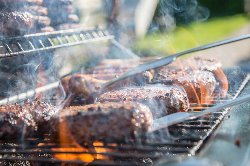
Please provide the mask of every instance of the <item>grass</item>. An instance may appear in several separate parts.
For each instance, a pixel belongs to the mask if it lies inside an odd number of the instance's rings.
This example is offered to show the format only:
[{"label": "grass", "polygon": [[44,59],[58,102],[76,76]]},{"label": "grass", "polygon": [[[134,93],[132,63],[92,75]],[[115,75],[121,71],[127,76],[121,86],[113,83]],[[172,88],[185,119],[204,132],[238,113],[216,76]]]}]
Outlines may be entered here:
[{"label": "grass", "polygon": [[147,36],[143,39],[137,40],[134,46],[134,50],[137,52],[143,52],[147,54],[154,53],[166,54],[170,54],[182,51],[186,49],[194,47],[212,42],[220,40],[227,37],[247,24],[249,20],[246,16],[242,15],[236,15],[234,16],[217,18],[209,20],[205,22],[197,23],[193,23],[187,26],[180,26],[176,28],[173,32],[169,33],[162,33],[158,32]]}]

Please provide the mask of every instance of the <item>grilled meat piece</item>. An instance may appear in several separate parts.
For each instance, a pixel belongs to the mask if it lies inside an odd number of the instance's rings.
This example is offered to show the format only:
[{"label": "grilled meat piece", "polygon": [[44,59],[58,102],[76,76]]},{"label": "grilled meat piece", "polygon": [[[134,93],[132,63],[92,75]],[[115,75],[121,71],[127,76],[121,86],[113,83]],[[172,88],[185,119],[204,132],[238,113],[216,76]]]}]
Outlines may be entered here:
[{"label": "grilled meat piece", "polygon": [[[53,130],[52,133],[54,133],[53,137],[57,139],[59,136],[59,140],[70,138],[76,141],[81,144],[88,142],[101,141],[126,141],[130,139],[134,139],[146,132],[147,132],[152,124],[152,115],[148,107],[144,105],[136,103],[131,102],[123,103],[97,103],[89,105],[76,107],[70,107],[60,112],[59,116],[51,120],[51,125]],[[61,134],[63,134],[65,138],[60,138]]]},{"label": "grilled meat piece", "polygon": [[201,70],[209,71],[213,73],[217,82],[217,83],[215,91],[215,96],[223,98],[226,97],[228,90],[229,87],[227,86],[229,85],[227,77],[223,71],[222,68],[222,64],[214,59],[203,58],[199,57],[194,57],[190,59],[191,62],[195,62],[193,63],[198,65],[196,66]]},{"label": "grilled meat piece", "polygon": [[[65,89],[69,94],[73,94],[75,98],[76,97],[80,97],[84,99],[85,99],[86,103],[91,102],[93,102],[96,96],[97,92],[101,89],[102,85],[106,82],[111,78],[115,78],[114,74],[112,75],[105,75],[97,74],[99,75],[93,74],[76,74],[72,76],[67,78],[66,77],[64,81],[62,81]],[[103,91],[105,91],[117,89],[124,86],[138,85],[142,85],[149,82],[149,80],[153,78],[149,72],[143,72],[145,73],[141,74],[135,76],[128,79],[126,79],[111,86],[107,89],[103,89]],[[109,79],[106,78],[109,77]]]},{"label": "grilled meat piece", "polygon": [[30,6],[26,6],[23,10],[24,10],[31,13],[32,15],[41,16],[47,16],[48,14],[48,9],[44,7],[36,5],[31,5],[33,6],[28,5]]},{"label": "grilled meat piece", "polygon": [[4,12],[0,12],[0,17],[1,25],[0,23],[1,29],[0,27],[0,32],[2,36],[14,36],[23,35],[39,31],[39,29],[50,25],[50,20],[48,17],[44,16],[35,16],[29,13],[30,12],[18,11],[2,11]]},{"label": "grilled meat piece", "polygon": [[4,140],[21,139],[23,135],[27,135],[26,134],[31,132],[31,131],[35,130],[36,125],[34,120],[30,112],[24,109],[18,105],[10,105],[6,106],[1,106],[0,109],[0,127],[1,125],[0,132],[0,140]]},{"label": "grilled meat piece", "polygon": [[3,106],[0,107],[0,122],[1,126],[0,131],[0,140],[5,139],[21,139],[21,135],[26,136],[34,134],[37,130],[43,129],[39,127],[44,127],[46,122],[55,114],[56,114],[56,110],[55,107],[47,103],[36,100],[32,102],[28,101],[23,104],[24,105],[18,104],[11,104]]},{"label": "grilled meat piece", "polygon": [[189,107],[189,103],[187,95],[182,87],[175,85],[169,85],[169,86],[158,84],[154,84],[156,85],[148,85],[140,87],[126,87],[119,90],[116,90],[108,92],[101,94],[99,98],[96,100],[99,102],[113,102],[132,101],[139,102],[148,106],[152,112],[154,116],[154,118],[158,118],[167,114],[178,112],[183,112],[187,111]]},{"label": "grilled meat piece", "polygon": [[162,83],[167,84],[172,83],[176,83],[184,87],[188,95],[190,103],[211,103],[215,96],[225,97],[228,89],[227,85],[228,85],[227,79],[223,72],[221,68],[221,64],[213,60],[211,61],[207,59],[203,59],[195,57],[196,58],[190,58],[186,60],[180,60],[173,63],[169,65],[161,67],[156,69],[154,78],[153,83]]},{"label": "grilled meat piece", "polygon": [[212,72],[206,71],[194,70],[196,71],[190,70],[184,70],[171,65],[169,66],[165,66],[159,69],[158,70],[153,82],[162,83],[167,85],[170,83],[176,83],[183,87],[187,93],[190,103],[209,103],[212,97],[216,85],[216,81],[214,76]]},{"label": "grilled meat piece", "polygon": [[33,14],[32,16],[29,12],[11,11],[2,11],[4,12],[0,12],[0,23],[1,21],[0,28],[0,34],[4,36],[8,36],[23,35],[30,32],[34,27],[35,24],[33,18]]}]

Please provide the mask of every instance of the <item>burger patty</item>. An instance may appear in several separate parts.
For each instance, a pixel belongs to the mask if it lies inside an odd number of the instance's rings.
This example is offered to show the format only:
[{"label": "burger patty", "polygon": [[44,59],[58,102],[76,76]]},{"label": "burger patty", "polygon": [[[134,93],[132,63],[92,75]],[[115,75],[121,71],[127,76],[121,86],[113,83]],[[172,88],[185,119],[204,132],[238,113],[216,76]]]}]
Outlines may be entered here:
[{"label": "burger patty", "polygon": [[[76,107],[70,107],[65,109],[56,117],[51,120],[52,137],[56,140],[62,140],[66,138],[72,139],[76,141],[81,144],[88,142],[101,141],[125,141],[136,138],[142,134],[148,131],[153,122],[152,115],[148,107],[144,105],[137,103],[132,102],[120,103],[114,103],[110,102],[108,103],[97,103],[89,105]],[[64,138],[59,138],[63,135]]]},{"label": "burger patty", "polygon": [[228,87],[228,81],[221,68],[221,64],[214,60],[204,59],[197,57],[193,57],[195,58],[190,58],[186,60],[180,60],[173,63],[169,65],[161,67],[155,70],[155,74],[154,76],[153,83],[162,83],[167,84],[172,83],[176,83],[184,87],[188,95],[189,99],[191,103],[210,103],[213,98],[218,96],[221,97],[225,97],[227,93]]},{"label": "burger patty", "polygon": [[189,101],[186,93],[182,87],[175,85],[167,85],[169,86],[158,84],[154,84],[152,85],[148,85],[140,87],[126,87],[121,89],[108,92],[101,94],[97,99],[98,102],[103,102],[101,103],[110,102],[117,102],[132,101],[139,102],[148,106],[152,112],[154,117],[154,118],[158,118],[167,114],[178,112],[184,112],[188,110],[189,108]]},{"label": "burger patty", "polygon": [[166,66],[159,69],[158,70],[153,82],[162,83],[167,85],[174,82],[178,84],[184,88],[188,96],[190,103],[208,103],[211,98],[213,98],[213,94],[216,86],[216,81],[214,76],[212,72],[207,71],[193,70],[185,70],[176,68],[172,66]]},{"label": "burger patty", "polygon": [[228,90],[229,87],[227,86],[229,85],[227,77],[223,71],[222,66],[222,64],[214,59],[209,59],[198,57],[194,57],[190,59],[191,62],[195,62],[193,63],[198,65],[196,66],[200,69],[199,70],[205,71],[209,71],[213,73],[215,77],[217,84],[215,90],[215,95],[222,98],[226,97]]},{"label": "burger patty", "polygon": [[55,115],[56,111],[55,107],[47,103],[36,100],[32,102],[28,101],[23,104],[24,105],[18,104],[11,104],[3,106],[0,107],[0,140],[11,139],[15,140],[20,139],[21,139],[21,136],[28,136],[33,134],[37,131],[43,129],[39,127],[41,127],[46,126],[46,122],[54,115]]}]

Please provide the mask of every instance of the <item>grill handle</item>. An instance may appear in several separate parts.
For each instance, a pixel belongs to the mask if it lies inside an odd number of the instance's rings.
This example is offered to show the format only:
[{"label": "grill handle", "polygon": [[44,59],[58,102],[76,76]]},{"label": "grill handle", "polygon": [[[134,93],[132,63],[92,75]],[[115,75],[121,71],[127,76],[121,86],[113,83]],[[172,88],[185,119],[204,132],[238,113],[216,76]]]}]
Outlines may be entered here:
[{"label": "grill handle", "polygon": [[132,76],[143,72],[148,70],[157,68],[162,66],[167,65],[171,63],[177,59],[179,57],[187,54],[204,50],[220,46],[243,40],[248,39],[250,38],[250,34],[245,34],[247,35],[244,35],[232,38],[219,41],[205,45],[204,45],[190,49],[174,54],[171,55],[163,58],[146,63],[143,64],[130,70],[124,74],[104,84],[103,85],[99,93],[103,92],[104,90],[115,83],[125,79]]}]

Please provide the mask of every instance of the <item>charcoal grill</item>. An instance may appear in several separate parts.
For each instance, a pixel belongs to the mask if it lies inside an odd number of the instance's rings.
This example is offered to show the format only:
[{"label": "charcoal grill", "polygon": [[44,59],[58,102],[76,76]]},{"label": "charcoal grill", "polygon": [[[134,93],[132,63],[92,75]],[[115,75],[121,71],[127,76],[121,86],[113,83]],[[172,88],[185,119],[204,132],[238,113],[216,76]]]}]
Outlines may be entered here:
[{"label": "charcoal grill", "polygon": [[[207,143],[220,124],[220,123],[227,114],[230,108],[228,108],[203,117],[183,122],[145,135],[142,140],[131,143],[119,143],[109,142],[98,145],[90,145],[82,146],[81,149],[72,149],[75,146],[70,144],[65,145],[61,145],[51,142],[45,135],[44,138],[28,138],[21,142],[0,142],[0,161],[1,165],[19,164],[24,165],[72,165],[76,164],[101,165],[151,165],[164,159],[171,161],[180,158],[184,158],[198,154],[207,144]],[[45,51],[52,51],[59,48],[69,47],[86,43],[105,40],[109,40],[120,49],[131,55],[131,52],[114,40],[113,36],[104,30],[96,29],[87,31],[81,30],[75,30],[61,31],[50,33],[37,34],[5,39],[1,39],[0,50],[0,57],[24,56],[28,54],[32,54]],[[26,92],[0,100],[0,105],[16,102],[21,102],[26,99],[34,97],[38,93],[45,93],[60,86],[60,82],[56,81],[47,85]],[[236,98],[244,89],[249,82],[250,76],[248,75],[243,78],[240,78],[241,82],[236,88],[230,90],[230,95],[226,100]],[[90,162],[78,159],[64,160],[58,159],[57,155],[64,155],[91,155],[96,159]],[[191,104],[191,111],[200,111],[214,105],[208,104],[197,107],[197,104]],[[215,103],[223,102],[225,100],[216,100]],[[87,151],[82,149],[87,149]]]}]

